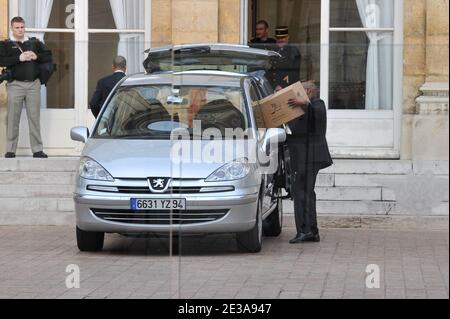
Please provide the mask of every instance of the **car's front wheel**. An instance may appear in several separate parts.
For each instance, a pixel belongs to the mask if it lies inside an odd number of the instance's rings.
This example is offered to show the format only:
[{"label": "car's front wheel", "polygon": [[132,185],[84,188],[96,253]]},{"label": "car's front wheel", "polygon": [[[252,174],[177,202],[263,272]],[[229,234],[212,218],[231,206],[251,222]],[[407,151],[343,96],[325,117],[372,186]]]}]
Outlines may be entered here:
[{"label": "car's front wheel", "polygon": [[261,251],[262,245],[263,222],[262,215],[262,202],[261,198],[259,198],[257,206],[256,221],[255,226],[249,231],[241,233],[237,233],[236,236],[238,250],[242,252],[257,253]]},{"label": "car's front wheel", "polygon": [[79,250],[83,252],[91,252],[100,251],[103,249],[104,241],[104,233],[102,232],[92,232],[84,231],[80,229],[77,227],[76,229],[77,243]]}]

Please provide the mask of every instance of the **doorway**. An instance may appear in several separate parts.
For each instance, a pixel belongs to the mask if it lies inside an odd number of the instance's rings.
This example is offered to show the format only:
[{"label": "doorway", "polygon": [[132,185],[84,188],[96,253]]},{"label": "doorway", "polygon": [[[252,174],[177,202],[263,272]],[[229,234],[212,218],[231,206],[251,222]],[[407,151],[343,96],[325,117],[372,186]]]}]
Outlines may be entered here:
[{"label": "doorway", "polygon": [[296,1],[282,0],[251,0],[249,13],[251,17],[249,20],[251,25],[249,32],[248,38],[251,39],[255,37],[255,33],[256,23],[261,20],[267,21],[269,25],[269,36],[274,37],[276,26],[288,26],[289,30],[290,42],[298,47],[300,51],[301,57],[300,80],[313,80],[320,84],[320,46],[321,18],[320,1],[314,0],[300,0]]},{"label": "doorway", "polygon": [[255,35],[256,23],[260,20],[266,20],[270,27],[269,33],[273,38],[276,26],[289,26],[290,43],[297,46],[301,54],[300,80],[313,80],[321,90],[321,97],[328,107],[328,139],[333,157],[346,158],[399,158],[402,106],[402,48],[403,30],[403,0],[254,0],[248,0],[248,20],[247,39],[252,39]]}]

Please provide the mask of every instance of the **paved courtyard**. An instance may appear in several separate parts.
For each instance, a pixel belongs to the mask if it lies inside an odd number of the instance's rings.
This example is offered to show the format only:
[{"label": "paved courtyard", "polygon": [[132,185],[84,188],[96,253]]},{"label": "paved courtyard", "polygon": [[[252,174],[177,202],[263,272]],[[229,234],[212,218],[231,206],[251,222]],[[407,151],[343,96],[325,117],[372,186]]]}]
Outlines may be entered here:
[{"label": "paved courtyard", "polygon": [[[234,237],[227,235],[181,239],[181,249],[177,250],[165,238],[128,238],[117,235],[107,235],[103,253],[81,253],[77,250],[74,229],[70,227],[0,227],[0,298],[266,298],[449,298],[449,234],[447,230],[427,231],[423,232],[363,229],[322,229],[322,242],[303,245],[288,245],[288,241],[294,234],[294,228],[286,228],[280,238],[265,238],[262,252],[258,254],[242,254],[237,252]],[[378,265],[381,273],[380,288],[370,289],[366,287],[366,267],[370,264]],[[70,289],[66,288],[66,267],[73,264],[78,266],[80,271],[80,289]],[[175,255],[170,257],[171,250]]]}]

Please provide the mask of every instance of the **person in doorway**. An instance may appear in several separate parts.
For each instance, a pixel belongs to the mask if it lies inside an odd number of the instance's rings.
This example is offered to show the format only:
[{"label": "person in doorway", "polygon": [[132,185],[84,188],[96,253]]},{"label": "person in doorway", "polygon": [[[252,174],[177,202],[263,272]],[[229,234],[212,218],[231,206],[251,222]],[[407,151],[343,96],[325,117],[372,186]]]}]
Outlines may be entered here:
[{"label": "person in doorway", "polygon": [[276,40],[272,38],[269,37],[269,26],[268,22],[264,20],[261,20],[257,22],[255,32],[256,30],[256,37],[252,39],[249,43],[249,46],[256,48],[258,48],[268,50],[272,50],[275,48]]},{"label": "person in doorway", "polygon": [[269,73],[269,81],[271,81],[276,92],[295,83],[300,80],[300,72],[301,56],[298,48],[289,42],[289,29],[285,26],[281,26],[276,28],[277,47],[276,50],[281,56],[281,58],[275,60]]},{"label": "person in doorway", "polygon": [[127,64],[126,59],[122,56],[118,56],[114,58],[112,66],[113,74],[110,75],[99,80],[94,94],[89,104],[91,109],[91,111],[95,118],[97,118],[100,112],[103,105],[111,92],[120,80],[121,80],[126,76]]},{"label": "person in doorway", "polygon": [[28,38],[25,33],[25,20],[21,17],[14,17],[11,21],[11,35],[9,39],[0,42],[0,67],[4,67],[9,74],[9,81],[7,84],[8,108],[7,123],[7,151],[5,155],[6,158],[15,158],[19,135],[20,120],[23,107],[25,106],[28,118],[30,142],[34,158],[45,158],[49,157],[43,151],[43,145],[41,136],[40,123],[41,83],[39,78],[40,74],[40,64],[52,62],[52,52],[45,46],[43,42],[36,38]]},{"label": "person in doorway", "polygon": [[326,138],[327,124],[327,120],[326,107],[324,101],[319,98],[319,91],[314,83],[310,81],[302,84],[309,95],[310,103],[306,102],[300,98],[288,101],[291,107],[301,107],[305,113],[303,116],[288,123],[289,128],[291,132],[288,136],[287,143],[290,154],[291,164],[292,195],[294,202],[295,222],[296,224],[297,234],[289,243],[319,242],[320,238],[317,220],[315,184],[319,171],[332,165],[333,163],[329,150]]}]

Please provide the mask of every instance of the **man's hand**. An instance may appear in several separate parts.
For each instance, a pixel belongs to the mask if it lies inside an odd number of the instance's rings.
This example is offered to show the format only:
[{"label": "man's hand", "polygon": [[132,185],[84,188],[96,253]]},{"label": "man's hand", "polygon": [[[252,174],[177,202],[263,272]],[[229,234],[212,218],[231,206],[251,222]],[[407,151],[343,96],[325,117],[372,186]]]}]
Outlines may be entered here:
[{"label": "man's hand", "polygon": [[28,54],[24,52],[24,53],[21,54],[19,58],[20,62],[25,62],[30,61],[30,59]]},{"label": "man's hand", "polygon": [[30,60],[34,61],[37,60],[37,55],[32,51],[28,51],[24,53],[27,53],[30,59]]},{"label": "man's hand", "polygon": [[36,53],[35,53],[32,51],[30,51],[30,54],[31,60],[36,61],[37,59],[37,57]]},{"label": "man's hand", "polygon": [[19,58],[21,62],[26,62],[33,61],[37,60],[37,56],[34,52],[30,51],[26,51],[21,54]]},{"label": "man's hand", "polygon": [[288,103],[290,107],[301,107],[305,113],[307,110],[307,109],[309,102],[306,100],[302,98],[298,97],[299,98],[291,99],[288,102]]}]

